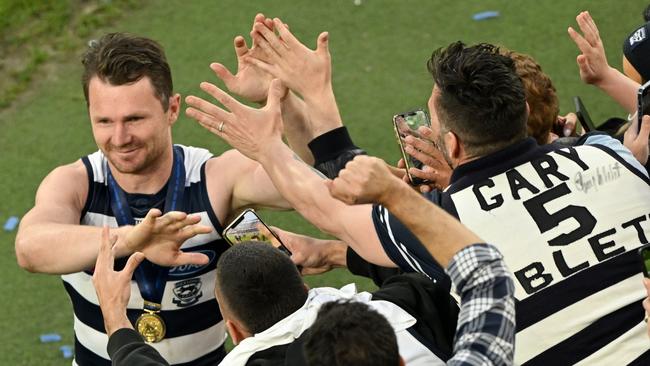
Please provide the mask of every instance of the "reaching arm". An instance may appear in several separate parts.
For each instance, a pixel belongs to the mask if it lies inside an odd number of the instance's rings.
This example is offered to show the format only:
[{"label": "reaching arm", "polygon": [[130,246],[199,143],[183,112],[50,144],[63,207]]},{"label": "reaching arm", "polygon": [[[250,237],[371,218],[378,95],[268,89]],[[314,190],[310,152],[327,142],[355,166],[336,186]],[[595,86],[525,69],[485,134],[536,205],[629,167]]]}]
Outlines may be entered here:
[{"label": "reaching arm", "polygon": [[447,271],[461,296],[461,307],[454,345],[454,354],[447,365],[483,364],[506,365],[512,364],[514,355],[515,320],[514,315],[514,284],[499,252],[494,246],[481,243],[480,239],[457,220],[440,208],[425,199],[404,182],[390,173],[384,162],[377,158],[358,156],[350,163],[330,185],[331,194],[349,204],[373,202],[382,204],[417,236],[430,253]]},{"label": "reaching arm", "polygon": [[[89,226],[80,225],[80,217],[88,191],[88,179],[83,163],[79,161],[73,164],[57,168],[45,178],[37,192],[35,206],[23,217],[16,239],[15,247],[19,265],[31,272],[59,274],[72,273],[92,268],[96,260],[99,247],[98,240],[101,228]],[[136,226],[124,226],[113,230],[117,240],[114,250],[117,257],[124,257],[136,251],[142,251],[148,259],[157,264],[168,266],[174,266],[182,264],[204,264],[208,258],[201,253],[184,253],[179,249],[184,241],[198,234],[210,232],[210,228],[199,225],[200,216],[189,216],[180,212],[170,212],[162,216],[159,210],[151,210],[141,224]]]},{"label": "reaching arm", "polygon": [[571,27],[567,28],[570,36],[576,44],[581,53],[576,59],[579,69],[581,78],[585,83],[595,85],[607,94],[624,108],[632,115],[636,112],[637,106],[636,93],[640,85],[617,70],[609,66],[607,61],[603,44],[597,27],[589,12],[582,12],[575,18],[583,34],[581,35]]},{"label": "reaching arm", "polygon": [[[268,102],[262,109],[256,109],[243,105],[215,86],[209,83],[202,83],[201,87],[227,108],[229,112],[213,104],[195,96],[188,96],[186,100],[189,106],[186,113],[207,129],[225,140],[232,146],[251,159],[259,161],[277,189],[288,202],[309,221],[323,230],[343,240],[368,261],[380,265],[388,266],[393,265],[382,249],[373,225],[370,205],[349,207],[329,196],[325,180],[320,173],[297,157],[281,140],[282,128],[282,120],[279,108],[279,101],[281,93],[281,83],[276,80],[270,85]],[[218,128],[222,121],[224,124],[222,130]]]},{"label": "reaching arm", "polygon": [[[86,171],[82,162],[78,161],[73,164],[59,167],[54,170],[43,180],[36,194],[35,206],[22,218],[16,238],[15,246],[18,263],[21,267],[31,272],[60,274],[76,272],[93,267],[97,256],[101,228],[79,225],[81,212],[85,203],[88,187]],[[116,248],[117,256],[122,257],[131,253],[124,244],[124,236],[129,229],[125,227],[114,231],[118,238]]]}]

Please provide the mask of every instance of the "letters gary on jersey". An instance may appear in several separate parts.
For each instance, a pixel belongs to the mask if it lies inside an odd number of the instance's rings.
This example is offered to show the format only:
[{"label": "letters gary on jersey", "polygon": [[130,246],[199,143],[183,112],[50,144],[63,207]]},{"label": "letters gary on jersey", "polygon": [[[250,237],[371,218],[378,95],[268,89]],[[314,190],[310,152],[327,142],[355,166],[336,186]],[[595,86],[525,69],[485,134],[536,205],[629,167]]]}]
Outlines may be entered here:
[{"label": "letters gary on jersey", "polygon": [[256,241],[265,243],[271,245],[273,245],[271,238],[261,231],[260,228],[265,228],[280,244],[279,250],[290,256],[292,254],[277,236],[272,231],[259,217],[252,209],[246,209],[225,228],[222,235],[230,245],[235,245],[243,242]]},{"label": "letters gary on jersey", "polygon": [[420,161],[412,157],[405,152],[404,148],[406,144],[404,140],[406,136],[411,135],[417,138],[421,138],[418,129],[421,126],[430,127],[430,119],[426,111],[420,109],[415,110],[398,114],[393,117],[393,123],[394,129],[406,168],[406,172],[410,182],[414,185],[420,185],[426,183],[426,180],[413,176],[409,173],[409,169],[413,167],[421,170],[424,164]]},{"label": "letters gary on jersey", "polygon": [[[522,299],[553,284],[558,283],[585,269],[606,261],[635,248],[646,241],[645,227],[649,218],[645,204],[650,198],[647,189],[633,189],[626,199],[620,197],[620,186],[641,188],[648,184],[605,151],[591,145],[558,150],[451,193],[461,222],[471,223],[470,228],[486,241],[497,243],[517,281],[516,298]],[[535,254],[531,255],[531,247]]]}]

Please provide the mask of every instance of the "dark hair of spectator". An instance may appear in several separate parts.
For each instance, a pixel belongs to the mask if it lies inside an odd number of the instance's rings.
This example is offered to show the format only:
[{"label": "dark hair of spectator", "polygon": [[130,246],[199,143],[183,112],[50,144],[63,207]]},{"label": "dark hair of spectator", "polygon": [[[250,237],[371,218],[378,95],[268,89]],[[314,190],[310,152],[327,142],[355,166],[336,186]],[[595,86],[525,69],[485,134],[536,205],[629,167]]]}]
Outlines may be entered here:
[{"label": "dark hair of spectator", "polygon": [[172,94],[173,86],[170,68],[167,62],[162,46],[153,40],[124,33],[110,33],[97,40],[90,41],[87,49],[82,58],[84,69],[82,77],[82,84],[87,104],[89,103],[89,84],[91,79],[96,76],[102,80],[116,86],[134,83],[145,77],[150,78],[156,97],[161,101],[164,111],[169,108],[169,98]]},{"label": "dark hair of spectator", "polygon": [[498,47],[484,43],[468,47],[461,42],[454,42],[447,47],[435,50],[427,66],[440,93],[435,101],[436,112],[440,121],[441,132],[452,131],[458,136],[468,154],[474,156],[482,156],[504,148],[526,137],[526,124],[527,118],[525,92],[523,85],[515,70],[514,61],[508,57],[501,55]]},{"label": "dark hair of spectator", "polygon": [[305,356],[309,366],[341,366],[345,365],[366,366],[397,366],[399,362],[399,353],[396,337],[393,329],[384,316],[373,310],[367,304],[351,301],[335,301],[323,305],[319,311],[317,319],[310,328],[310,333],[304,345]]},{"label": "dark hair of spectator", "polygon": [[301,277],[296,267],[286,254],[269,245],[256,242],[247,242],[233,246],[223,253],[217,263],[217,280],[216,285],[221,296],[221,300],[250,333],[261,333],[303,306],[307,298],[307,292]]},{"label": "dark hair of spectator", "polygon": [[543,145],[548,143],[549,135],[558,116],[559,112],[559,103],[555,88],[549,76],[543,72],[542,68],[531,56],[508,50],[501,48],[502,54],[512,59],[515,64],[516,72],[524,85],[526,98],[529,108],[529,112],[527,122],[527,131],[528,135],[536,139],[539,145]]}]

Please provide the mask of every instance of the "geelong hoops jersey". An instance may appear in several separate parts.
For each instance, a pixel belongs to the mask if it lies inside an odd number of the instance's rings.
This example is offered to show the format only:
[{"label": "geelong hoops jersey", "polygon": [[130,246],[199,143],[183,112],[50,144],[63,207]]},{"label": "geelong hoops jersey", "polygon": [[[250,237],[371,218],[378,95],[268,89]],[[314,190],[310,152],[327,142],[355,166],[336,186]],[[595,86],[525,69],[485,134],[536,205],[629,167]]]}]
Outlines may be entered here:
[{"label": "geelong hoops jersey", "polygon": [[[209,263],[203,266],[187,265],[170,268],[161,304],[162,308],[159,314],[165,322],[167,329],[164,339],[151,345],[172,365],[215,365],[225,356],[223,345],[226,335],[224,322],[220,314],[214,294],[216,263],[219,255],[229,247],[219,234],[222,228],[210,205],[205,182],[205,162],[213,156],[207,150],[176,145],[181,148],[186,175],[182,207],[189,214],[201,215],[201,224],[213,228],[212,233],[198,235],[186,241],[181,248],[185,251],[201,252],[209,257]],[[107,349],[108,338],[105,332],[102,315],[92,282],[92,272],[86,271],[61,276],[65,287],[72,301],[74,312],[75,350],[75,362],[80,365],[110,365]],[[99,151],[82,158],[88,174],[89,192],[81,219],[81,225],[117,227],[117,223],[111,208],[107,179],[107,161],[104,155]],[[163,210],[166,193],[166,187],[161,192],[152,195],[138,194],[125,194],[135,222],[140,222],[151,207]],[[143,300],[136,282],[132,281],[127,314],[132,323],[142,314]],[[126,257],[116,261],[116,268],[122,268],[126,262]]]},{"label": "geelong hoops jersey", "polygon": [[[514,273],[517,329],[515,355],[515,364],[536,365],[603,365],[650,364],[650,344],[645,333],[644,313],[641,302],[645,296],[637,248],[648,241],[650,234],[650,181],[642,167],[631,160],[627,160],[605,145],[620,144],[604,136],[591,136],[587,141],[600,140],[603,144],[558,149],[548,146],[539,147],[531,138],[489,156],[464,164],[456,169],[447,190],[437,195],[436,203],[455,216],[486,242],[494,243],[502,253],[508,268]],[[383,246],[390,258],[404,270],[421,271],[438,267],[418,241],[413,239],[407,229],[382,206],[374,206],[373,219]]]}]

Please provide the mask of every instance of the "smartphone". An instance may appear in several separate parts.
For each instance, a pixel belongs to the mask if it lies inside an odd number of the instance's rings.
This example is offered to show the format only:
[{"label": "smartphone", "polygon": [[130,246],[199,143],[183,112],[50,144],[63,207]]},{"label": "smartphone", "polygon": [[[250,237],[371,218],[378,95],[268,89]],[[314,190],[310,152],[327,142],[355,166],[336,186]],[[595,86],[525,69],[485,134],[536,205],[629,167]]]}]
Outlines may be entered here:
[{"label": "smartphone", "polygon": [[646,244],[638,249],[639,256],[641,257],[642,264],[642,268],[644,275],[646,278],[650,278],[650,244]]},{"label": "smartphone", "polygon": [[585,132],[595,131],[596,128],[586,109],[579,96],[574,96],[573,98],[577,117],[580,124]]},{"label": "smartphone", "polygon": [[640,130],[643,116],[650,114],[650,80],[644,84],[638,89],[637,98],[637,134]]},{"label": "smartphone", "polygon": [[421,126],[430,127],[430,119],[427,112],[421,109],[417,109],[415,110],[398,114],[393,117],[393,124],[395,132],[401,152],[403,158],[406,166],[406,173],[412,185],[419,185],[429,182],[426,180],[413,176],[409,173],[409,169],[413,167],[418,169],[422,169],[423,163],[407,154],[404,149],[406,145],[404,138],[409,135],[419,138],[421,137],[417,129]]},{"label": "smartphone", "polygon": [[235,245],[243,242],[256,241],[268,244],[273,245],[271,238],[260,231],[260,225],[266,228],[277,241],[280,245],[279,250],[290,256],[292,253],[284,245],[277,235],[273,233],[271,229],[266,225],[252,209],[246,209],[225,228],[222,235],[230,245]]}]

